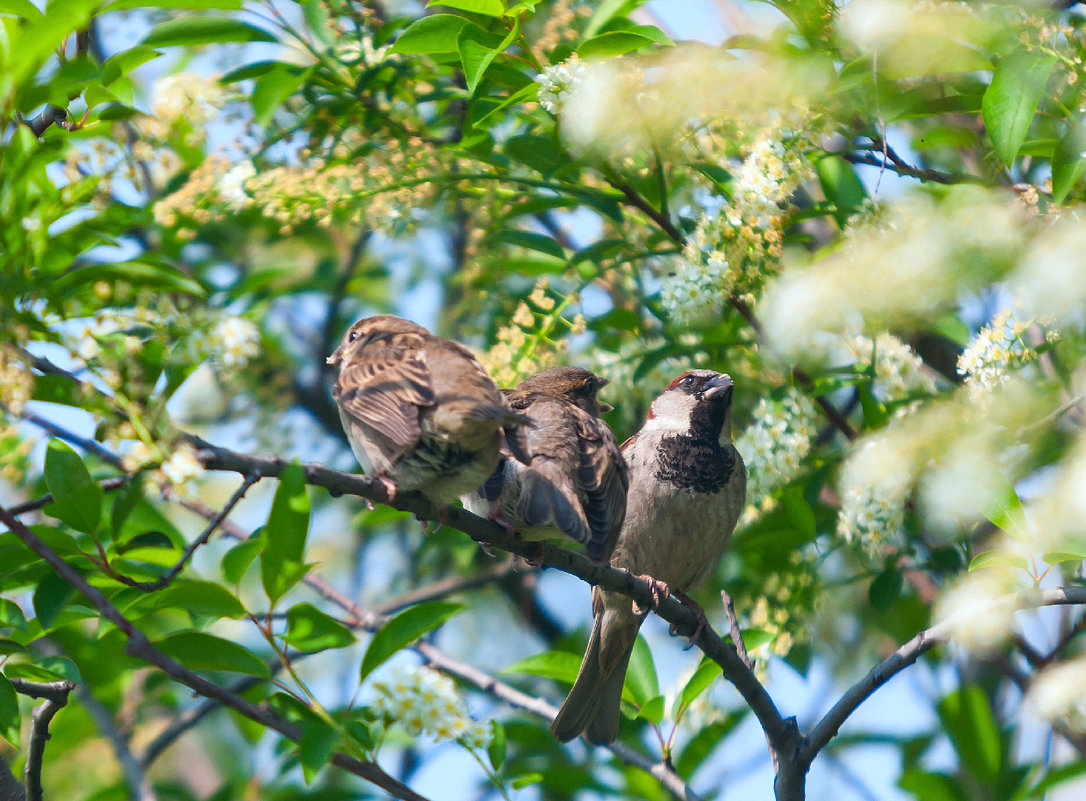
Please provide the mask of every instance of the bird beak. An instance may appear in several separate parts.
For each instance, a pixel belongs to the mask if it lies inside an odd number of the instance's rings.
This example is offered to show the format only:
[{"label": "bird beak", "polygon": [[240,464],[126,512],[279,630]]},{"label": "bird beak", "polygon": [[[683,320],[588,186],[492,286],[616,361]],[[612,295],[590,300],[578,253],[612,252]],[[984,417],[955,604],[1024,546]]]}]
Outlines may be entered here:
[{"label": "bird beak", "polygon": [[611,380],[607,378],[601,376],[597,376],[598,383],[598,387],[601,388],[608,386],[611,382]]},{"label": "bird beak", "polygon": [[732,380],[727,374],[722,374],[708,381],[707,387],[702,394],[702,398],[711,399],[730,393],[734,385]]},{"label": "bird beak", "polygon": [[614,407],[610,404],[603,401],[597,400],[597,404],[599,408],[600,413],[605,413],[613,411]]},{"label": "bird beak", "polygon": [[330,355],[326,359],[326,363],[330,365],[338,366],[342,359],[342,353],[343,349],[342,346],[338,348]]}]

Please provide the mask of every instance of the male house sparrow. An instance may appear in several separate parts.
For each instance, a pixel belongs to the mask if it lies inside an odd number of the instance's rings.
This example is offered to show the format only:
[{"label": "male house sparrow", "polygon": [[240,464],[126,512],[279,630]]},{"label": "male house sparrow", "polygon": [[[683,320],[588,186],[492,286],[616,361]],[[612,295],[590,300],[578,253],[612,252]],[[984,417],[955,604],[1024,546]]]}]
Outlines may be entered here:
[{"label": "male house sparrow", "polygon": [[[631,473],[626,517],[610,564],[663,583],[682,598],[706,577],[719,560],[745,503],[746,471],[741,457],[731,442],[731,408],[733,383],[729,376],[707,370],[691,370],[674,379],[652,403],[644,426],[622,446]],[[615,740],[619,723],[621,694],[628,664],[643,616],[635,612],[628,597],[596,588],[592,591],[594,622],[587,649],[575,683],[551,727],[556,737],[565,742],[584,732],[591,743],[606,744]]]},{"label": "male house sparrow", "polygon": [[504,428],[528,422],[527,418],[512,411],[486,372],[468,349],[453,341],[435,336],[422,326],[395,316],[382,315],[360,319],[347,331],[340,345],[326,361],[340,369],[332,391],[351,448],[366,474],[382,480],[391,499],[399,491],[420,491],[435,503],[445,505],[462,493],[475,490],[495,470]]},{"label": "male house sparrow", "polygon": [[502,391],[513,410],[525,415],[536,425],[520,427],[509,435],[510,444],[523,456],[523,464],[504,449],[496,471],[477,492],[462,496],[466,509],[510,524],[525,540],[538,541],[563,533],[585,546],[589,558],[604,564],[611,554],[625,515],[628,470],[612,430],[599,416],[602,405],[596,394],[609,381],[581,368],[554,367],[533,375],[514,389]]}]

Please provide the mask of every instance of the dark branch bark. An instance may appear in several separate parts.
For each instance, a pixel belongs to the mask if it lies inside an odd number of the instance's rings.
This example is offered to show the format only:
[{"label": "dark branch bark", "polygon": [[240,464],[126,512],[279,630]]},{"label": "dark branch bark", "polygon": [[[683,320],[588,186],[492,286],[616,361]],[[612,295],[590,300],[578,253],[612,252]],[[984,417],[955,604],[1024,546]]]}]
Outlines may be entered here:
[{"label": "dark branch bark", "polygon": [[18,679],[10,679],[11,683],[17,692],[39,699],[44,699],[43,703],[34,710],[24,770],[24,787],[27,801],[43,801],[43,792],[41,778],[45,745],[50,737],[48,729],[53,717],[67,704],[69,695],[76,685],[70,681],[61,681],[45,683],[32,682]]}]

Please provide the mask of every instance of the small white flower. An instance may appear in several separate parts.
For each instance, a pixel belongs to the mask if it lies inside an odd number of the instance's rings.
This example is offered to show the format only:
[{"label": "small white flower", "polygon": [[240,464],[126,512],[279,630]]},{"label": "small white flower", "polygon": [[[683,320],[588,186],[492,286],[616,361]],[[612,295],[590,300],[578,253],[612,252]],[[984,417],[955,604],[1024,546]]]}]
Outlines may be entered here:
[{"label": "small white flower", "polygon": [[390,677],[376,681],[373,685],[377,695],[373,705],[374,711],[390,722],[398,722],[410,736],[428,735],[439,741],[458,740],[470,748],[485,748],[492,738],[489,723],[475,721],[470,718],[452,681],[432,669],[403,666],[394,670]]},{"label": "small white flower", "polygon": [[858,545],[872,558],[880,558],[885,545],[899,543],[904,524],[905,505],[912,477],[907,465],[889,445],[889,441],[881,436],[864,440],[842,467],[839,488],[841,503],[836,533],[849,543]]},{"label": "small white flower", "polygon": [[1026,698],[1027,702],[1040,717],[1048,721],[1064,720],[1078,730],[1086,729],[1086,657],[1080,657],[1047,667],[1036,677],[1030,686]]},{"label": "small white flower", "polygon": [[536,76],[536,80],[540,85],[538,92],[538,99],[541,106],[550,113],[557,115],[561,113],[562,105],[565,99],[584,77],[586,69],[575,53],[566,61],[546,67],[542,73]]},{"label": "small white flower", "polygon": [[195,450],[188,444],[180,446],[161,467],[161,472],[169,483],[175,486],[183,487],[201,478],[205,472],[204,467],[196,457]]},{"label": "small white flower", "polygon": [[223,201],[230,207],[236,210],[241,210],[250,204],[252,199],[246,190],[246,182],[256,175],[256,170],[251,160],[245,160],[235,165],[222,176],[219,181],[218,192]]},{"label": "small white flower", "polygon": [[715,313],[719,314],[728,290],[724,284],[727,267],[727,262],[718,258],[702,263],[680,258],[674,261],[675,270],[663,279],[661,286],[661,303],[671,319],[678,325],[682,326],[707,320]]},{"label": "small white flower", "polygon": [[736,446],[742,455],[748,470],[747,500],[756,506],[764,496],[775,488],[787,484],[799,474],[803,460],[810,451],[817,424],[817,415],[811,401],[792,387],[783,399],[773,401],[762,398],[754,410],[752,422],[737,439]]},{"label": "small white flower", "polygon": [[211,351],[224,366],[237,368],[242,367],[259,354],[260,333],[256,326],[249,320],[239,317],[229,317],[217,323],[211,331]]},{"label": "small white flower", "polygon": [[1014,620],[1015,607],[1007,596],[1018,588],[1012,573],[1006,569],[990,568],[977,570],[967,574],[945,592],[936,604],[935,619],[939,622],[946,622],[951,628],[950,640],[970,652],[985,652],[997,647],[1010,636]]}]

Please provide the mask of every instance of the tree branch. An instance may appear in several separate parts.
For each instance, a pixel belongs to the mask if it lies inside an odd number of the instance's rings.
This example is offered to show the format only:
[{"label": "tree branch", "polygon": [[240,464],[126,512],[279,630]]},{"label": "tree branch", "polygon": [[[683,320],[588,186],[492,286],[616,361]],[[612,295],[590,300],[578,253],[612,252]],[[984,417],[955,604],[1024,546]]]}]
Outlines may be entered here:
[{"label": "tree branch", "polygon": [[76,685],[70,681],[59,681],[44,683],[34,682],[18,679],[8,679],[17,692],[38,699],[44,699],[44,703],[34,709],[24,772],[24,782],[27,801],[42,801],[43,797],[41,777],[45,745],[50,737],[48,728],[54,716],[67,704],[69,695]]},{"label": "tree branch", "polygon": [[[283,720],[266,708],[258,706],[208,680],[165,655],[154,646],[141,631],[118,610],[103,593],[89,584],[82,575],[51,549],[35,534],[0,506],[0,519],[19,540],[48,563],[57,574],[87,598],[105,618],[115,625],[127,638],[127,653],[153,665],[175,680],[189,687],[201,695],[211,698],[295,742],[301,739],[302,732],[298,726]],[[333,764],[370,782],[403,801],[429,801],[386,773],[376,764],[338,752],[331,758]],[[39,801],[31,795],[27,801]]]}]

